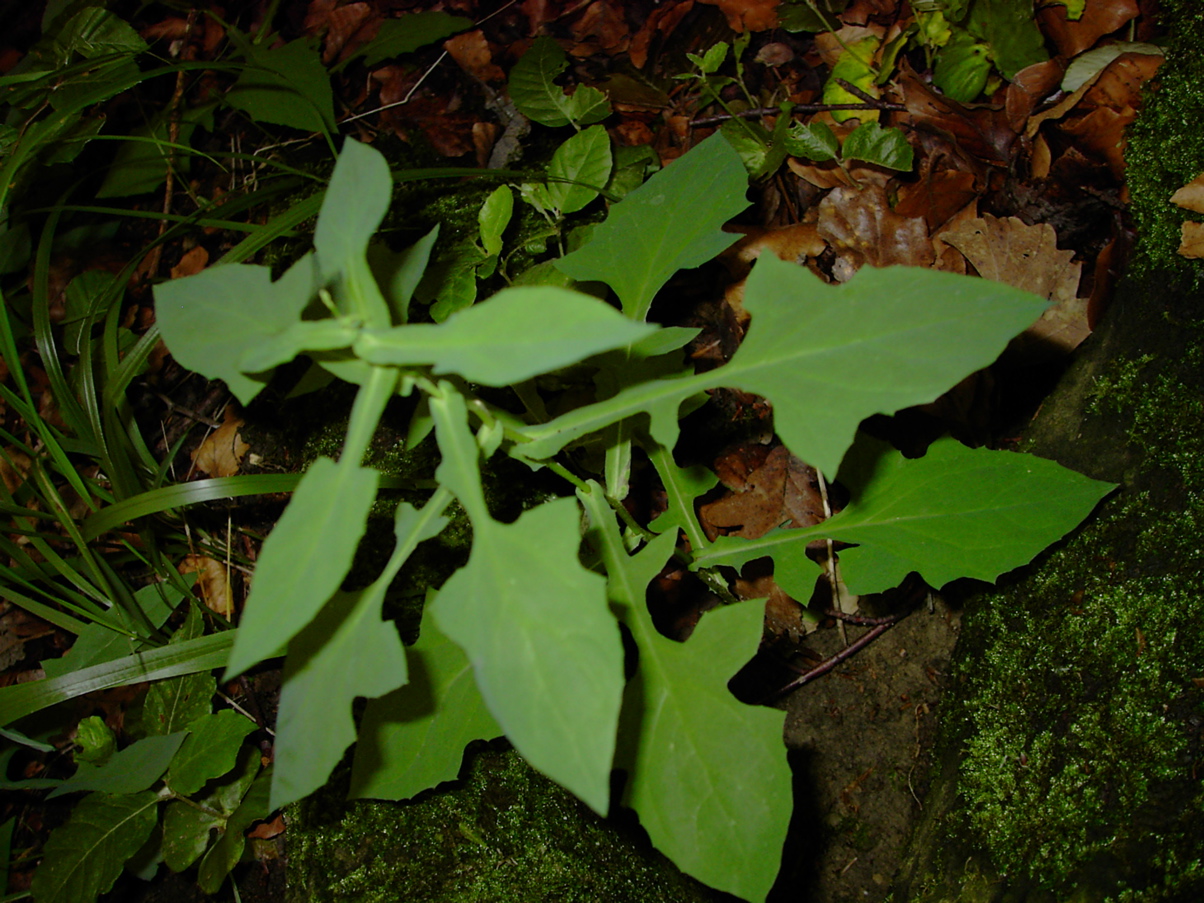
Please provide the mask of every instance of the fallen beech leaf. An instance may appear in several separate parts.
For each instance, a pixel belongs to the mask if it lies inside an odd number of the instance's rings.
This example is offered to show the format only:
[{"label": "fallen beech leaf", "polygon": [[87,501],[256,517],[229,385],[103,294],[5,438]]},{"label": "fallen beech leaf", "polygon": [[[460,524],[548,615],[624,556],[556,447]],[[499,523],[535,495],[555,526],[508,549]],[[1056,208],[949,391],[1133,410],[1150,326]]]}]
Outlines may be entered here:
[{"label": "fallen beech leaf", "polygon": [[491,49],[481,29],[462,33],[445,41],[444,48],[463,70],[483,82],[500,82],[505,80],[506,76],[502,69],[493,62]]},{"label": "fallen beech leaf", "polygon": [[642,70],[647,62],[649,49],[653,38],[659,34],[667,37],[671,34],[686,14],[693,8],[694,0],[684,0],[675,4],[663,4],[652,11],[637,33],[633,36],[628,53],[632,66]]},{"label": "fallen beech leaf", "polygon": [[1171,203],[1183,208],[1200,213],[1204,213],[1204,172],[1190,182],[1177,190],[1170,198]]},{"label": "fallen beech leaf", "polygon": [[854,270],[865,264],[877,267],[896,265],[927,267],[934,262],[934,253],[925,221],[922,217],[903,217],[893,211],[882,186],[871,185],[860,189],[845,187],[834,188],[819,204],[818,232]]},{"label": "fallen beech leaf", "polygon": [[1138,0],[1089,0],[1082,15],[1077,21],[1068,19],[1066,6],[1046,5],[1037,12],[1041,28],[1047,39],[1053,42],[1062,57],[1073,57],[1094,46],[1100,38],[1116,31],[1139,14]]},{"label": "fallen beech leaf", "polygon": [[189,554],[178,565],[177,569],[180,574],[197,573],[196,585],[206,606],[216,613],[228,618],[232,616],[234,610],[229,571],[225,564],[203,555]]},{"label": "fallen beech leaf", "polygon": [[1181,243],[1178,252],[1181,256],[1192,258],[1204,258],[1204,223],[1190,222],[1183,223]]},{"label": "fallen beech leaf", "polygon": [[248,838],[265,840],[273,838],[284,832],[286,828],[284,818],[284,814],[281,812],[272,820],[259,823],[256,827],[247,833]]},{"label": "fallen beech leaf", "polygon": [[179,262],[170,270],[170,274],[173,279],[194,275],[204,269],[208,263],[209,259],[208,251],[202,245],[197,245],[184,253]]},{"label": "fallen beech leaf", "polygon": [[192,454],[193,463],[197,469],[212,477],[227,477],[238,473],[243,458],[249,449],[249,445],[243,441],[237,430],[246,422],[235,414],[232,407],[227,407],[223,424],[210,434],[205,439]]},{"label": "fallen beech leaf", "polygon": [[575,41],[579,44],[585,44],[588,38],[595,38],[598,47],[609,55],[615,55],[626,50],[630,42],[630,35],[622,6],[607,0],[597,0],[588,5],[582,15],[571,26]]},{"label": "fallen beech leaf", "polygon": [[738,34],[747,31],[761,31],[776,28],[778,24],[777,8],[779,0],[699,0],[704,4],[718,6],[727,19],[729,27]]}]

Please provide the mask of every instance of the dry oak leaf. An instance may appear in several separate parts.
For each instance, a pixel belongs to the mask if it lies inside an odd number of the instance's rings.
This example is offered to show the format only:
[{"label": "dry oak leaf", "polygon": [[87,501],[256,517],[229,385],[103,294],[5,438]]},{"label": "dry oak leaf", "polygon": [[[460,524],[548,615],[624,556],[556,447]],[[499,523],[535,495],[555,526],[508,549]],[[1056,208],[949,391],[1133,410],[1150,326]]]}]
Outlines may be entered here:
[{"label": "dry oak leaf", "polygon": [[1171,203],[1191,211],[1204,214],[1204,172],[1190,182],[1177,190],[1170,198]]},{"label": "dry oak leaf", "polygon": [[1072,260],[1074,251],[1057,249],[1055,230],[1048,224],[1027,225],[1016,216],[1003,219],[985,215],[956,228],[941,232],[938,238],[962,252],[982,277],[1007,284],[1050,300],[1053,304],[1024,335],[1030,340],[1036,340],[1064,351],[1074,350],[1089,334],[1086,299],[1077,298],[1081,264]]},{"label": "dry oak leaf", "polygon": [[815,470],[791,454],[785,446],[779,446],[770,452],[763,464],[748,476],[746,490],[730,494],[700,506],[700,521],[709,538],[714,540],[722,529],[730,534],[750,539],[758,538],[779,526],[804,527],[813,525],[823,520],[823,504],[816,482]]},{"label": "dry oak leaf", "polygon": [[1191,222],[1189,221],[1182,224],[1181,241],[1178,251],[1180,255],[1189,258],[1204,258],[1204,223]]},{"label": "dry oak leaf", "polygon": [[207,436],[192,454],[194,465],[197,469],[212,477],[225,477],[237,474],[243,459],[249,449],[249,445],[243,441],[238,429],[245,424],[244,420],[236,415],[231,406],[226,409],[223,424]]},{"label": "dry oak leaf", "polygon": [[197,587],[205,604],[210,610],[227,618],[233,615],[233,596],[231,587],[229,570],[223,563],[203,555],[188,554],[176,568],[180,574],[197,573]]},{"label": "dry oak leaf", "polygon": [[936,258],[924,217],[902,217],[892,210],[884,188],[869,184],[865,188],[836,187],[821,201],[819,207],[818,232],[836,251],[838,258],[854,271],[864,264],[879,267],[897,265],[930,267]]}]

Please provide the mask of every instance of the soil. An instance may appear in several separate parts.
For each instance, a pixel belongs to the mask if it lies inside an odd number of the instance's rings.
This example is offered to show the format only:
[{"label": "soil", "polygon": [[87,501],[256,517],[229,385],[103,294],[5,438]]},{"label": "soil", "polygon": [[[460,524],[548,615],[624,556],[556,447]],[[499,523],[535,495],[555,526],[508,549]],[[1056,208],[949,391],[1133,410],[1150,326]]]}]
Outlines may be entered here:
[{"label": "soil", "polygon": [[[796,777],[795,826],[803,850],[814,850],[814,859],[796,864],[793,877],[784,870],[783,879],[807,889],[805,899],[814,903],[883,900],[897,869],[900,854],[919,814],[927,785],[929,757],[951,653],[959,631],[960,611],[937,597],[930,611],[926,604],[831,673],[799,689],[787,698],[785,735]],[[809,646],[827,655],[838,653],[842,640],[833,629],[812,638]],[[864,628],[849,628],[850,642]]]}]

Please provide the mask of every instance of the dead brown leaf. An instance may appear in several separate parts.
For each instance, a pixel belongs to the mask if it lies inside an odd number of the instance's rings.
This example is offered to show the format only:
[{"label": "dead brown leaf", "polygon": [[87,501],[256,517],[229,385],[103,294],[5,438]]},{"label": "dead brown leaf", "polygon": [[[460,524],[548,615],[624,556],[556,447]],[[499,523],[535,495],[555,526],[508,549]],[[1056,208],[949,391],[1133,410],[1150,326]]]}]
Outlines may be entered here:
[{"label": "dead brown leaf", "polygon": [[903,217],[892,210],[884,189],[877,185],[868,185],[861,189],[846,187],[834,188],[819,204],[818,232],[836,251],[839,263],[843,262],[844,271],[833,270],[838,279],[843,282],[865,263],[877,267],[900,265],[927,267],[934,262],[934,253],[927,226],[923,217]]},{"label": "dead brown leaf", "polygon": [[776,28],[778,24],[777,8],[779,0],[698,0],[704,4],[718,6],[726,18],[730,28],[738,33],[749,31],[761,31]]},{"label": "dead brown leaf", "polygon": [[1204,213],[1204,172],[1190,182],[1177,190],[1170,198],[1171,203],[1183,208],[1199,213]]},{"label": "dead brown leaf", "polygon": [[226,408],[223,424],[207,436],[192,454],[194,465],[197,469],[212,477],[227,477],[238,473],[243,459],[250,446],[244,442],[238,431],[246,422],[235,413],[233,406]]},{"label": "dead brown leaf", "polygon": [[940,233],[941,240],[961,251],[982,277],[1007,284],[1050,300],[1053,304],[1025,334],[1028,341],[1063,352],[1073,351],[1090,333],[1087,318],[1087,299],[1077,298],[1082,264],[1073,261],[1074,251],[1057,249],[1055,230],[1045,223],[1028,226],[1016,217],[1001,219],[986,215],[962,226]]},{"label": "dead brown leaf", "polygon": [[444,48],[463,70],[483,82],[503,82],[506,78],[505,72],[493,62],[492,51],[481,29],[462,33],[451,38],[444,42]]},{"label": "dead brown leaf", "polygon": [[701,506],[699,513],[702,526],[712,540],[723,532],[751,539],[758,538],[778,526],[801,527],[810,526],[823,520],[823,507],[814,469],[792,455],[785,446],[778,446],[769,453],[763,464],[749,474],[743,491],[731,493]]},{"label": "dead brown leaf", "polygon": [[1204,223],[1200,223],[1188,221],[1183,223],[1181,233],[1181,242],[1178,252],[1182,256],[1190,258],[1204,258]]},{"label": "dead brown leaf", "polygon": [[1083,15],[1077,20],[1068,19],[1066,6],[1049,4],[1042,7],[1037,13],[1044,36],[1053,42],[1061,56],[1069,58],[1093,47],[1100,38],[1116,31],[1138,15],[1139,11],[1137,0],[1087,0]]},{"label": "dead brown leaf", "polygon": [[681,0],[681,2],[664,4],[653,10],[632,39],[628,53],[630,61],[636,68],[643,69],[647,62],[650,47],[654,38],[658,36],[668,37],[673,32],[682,19],[694,7],[694,0]]},{"label": "dead brown leaf", "polygon": [[204,246],[198,245],[184,253],[179,262],[170,270],[170,274],[173,279],[193,275],[200,272],[207,266],[209,259],[209,254]]},{"label": "dead brown leaf", "polygon": [[200,592],[204,604],[212,611],[226,618],[233,616],[234,609],[229,570],[224,563],[203,555],[189,554],[178,565],[177,569],[180,574],[197,573],[196,585]]}]

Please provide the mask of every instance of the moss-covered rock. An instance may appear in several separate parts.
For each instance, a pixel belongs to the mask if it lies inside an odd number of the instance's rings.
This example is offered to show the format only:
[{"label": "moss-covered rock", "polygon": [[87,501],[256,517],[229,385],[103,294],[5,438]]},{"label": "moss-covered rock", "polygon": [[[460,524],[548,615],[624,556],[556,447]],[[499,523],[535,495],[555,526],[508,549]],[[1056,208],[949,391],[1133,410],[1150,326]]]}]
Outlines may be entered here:
[{"label": "moss-covered rock", "polygon": [[956,658],[956,697],[948,706],[931,794],[894,890],[897,901],[1192,901],[1204,899],[1204,341],[1204,295],[1197,268],[1173,258],[1182,213],[1167,202],[1174,189],[1204,170],[1204,52],[1204,14],[1195,3],[1168,2],[1176,39],[1131,142],[1130,167],[1141,244],[1136,272],[1121,287],[1109,315],[1031,428],[1026,449],[1120,486],[1086,525],[999,590],[969,602]]}]

